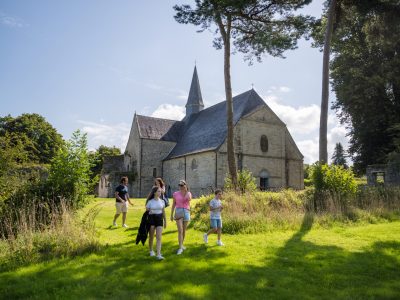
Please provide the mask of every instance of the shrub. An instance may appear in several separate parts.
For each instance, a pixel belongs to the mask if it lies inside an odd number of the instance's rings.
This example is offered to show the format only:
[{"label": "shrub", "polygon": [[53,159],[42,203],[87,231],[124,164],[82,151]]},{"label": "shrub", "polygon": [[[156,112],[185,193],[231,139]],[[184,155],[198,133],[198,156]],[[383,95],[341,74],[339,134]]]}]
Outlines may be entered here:
[{"label": "shrub", "polygon": [[79,130],[76,130],[73,134],[71,139],[66,142],[64,146],[60,148],[51,163],[49,174],[48,182],[51,186],[54,193],[58,196],[66,199],[70,199],[71,203],[74,207],[80,207],[85,203],[86,195],[88,194],[91,181],[90,177],[91,171],[90,172],[91,164],[87,148],[87,134],[81,134]]},{"label": "shrub", "polygon": [[[257,188],[256,180],[253,176],[251,172],[248,170],[244,169],[242,170],[237,172],[238,187],[237,185],[237,187],[241,193],[252,192],[254,192]],[[228,190],[232,190],[233,189],[233,185],[230,177],[226,175],[225,181],[224,188]]]},{"label": "shrub", "polygon": [[353,172],[349,169],[344,169],[342,166],[322,164],[317,163],[313,165],[311,173],[311,179],[316,191],[327,191],[333,194],[339,194],[343,196],[350,195],[354,195],[357,190],[357,185],[354,176]]},{"label": "shrub", "polygon": [[342,166],[322,164],[317,163],[313,165],[311,172],[311,178],[314,188],[313,203],[310,203],[310,207],[316,212],[327,211],[336,212],[334,211],[339,210],[346,213],[350,203],[354,197],[357,191],[357,184],[354,178],[354,175],[351,169],[344,169]]}]

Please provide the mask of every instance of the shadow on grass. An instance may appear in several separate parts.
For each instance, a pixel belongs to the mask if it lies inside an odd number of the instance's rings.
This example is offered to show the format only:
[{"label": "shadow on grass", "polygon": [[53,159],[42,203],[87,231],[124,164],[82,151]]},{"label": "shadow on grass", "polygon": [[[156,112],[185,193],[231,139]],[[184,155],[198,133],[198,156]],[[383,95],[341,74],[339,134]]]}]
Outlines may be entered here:
[{"label": "shadow on grass", "polygon": [[205,298],[216,299],[220,298],[245,299],[293,299],[316,298],[322,299],[343,298],[354,299],[395,298],[400,295],[400,264],[398,258],[400,254],[400,243],[396,241],[374,243],[372,247],[362,252],[350,252],[334,245],[323,246],[304,240],[313,223],[313,215],[305,215],[300,229],[270,258],[261,258],[261,265],[247,265],[240,262],[241,253],[236,253],[233,260],[222,247],[211,247],[204,245],[189,245],[188,249],[180,256],[175,255],[176,242],[163,242],[163,253],[167,260],[157,261],[148,255],[148,247],[133,245],[132,241],[105,247],[98,253],[82,257],[59,260],[28,269],[23,272],[9,272],[0,274],[0,296],[7,298],[144,298],[192,299]]}]

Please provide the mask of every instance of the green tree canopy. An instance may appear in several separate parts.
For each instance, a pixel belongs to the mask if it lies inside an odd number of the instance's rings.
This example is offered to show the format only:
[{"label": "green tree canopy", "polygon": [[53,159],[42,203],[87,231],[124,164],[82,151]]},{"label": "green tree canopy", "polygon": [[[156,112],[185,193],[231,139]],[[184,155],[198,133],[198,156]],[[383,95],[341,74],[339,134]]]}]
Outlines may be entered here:
[{"label": "green tree canopy", "polygon": [[62,137],[52,125],[46,121],[44,117],[38,114],[23,114],[15,118],[14,118],[9,115],[4,117],[0,117],[0,136],[4,137],[4,136],[8,135],[12,137],[10,141],[12,145],[17,146],[21,141],[24,145],[24,149],[28,154],[28,161],[39,163],[50,163],[51,160],[55,155],[58,149],[63,145],[63,141]]},{"label": "green tree canopy", "polygon": [[[337,9],[337,18],[332,39],[332,48],[333,58],[330,65],[331,71],[332,86],[336,96],[333,106],[342,123],[346,124],[349,131],[350,143],[348,151],[354,163],[354,168],[357,173],[364,173],[367,165],[386,162],[388,153],[392,152],[395,148],[394,136],[391,129],[400,122],[400,2],[396,0],[375,0],[361,1],[341,0]],[[315,34],[317,43],[320,43],[324,26],[320,26],[320,31]],[[322,19],[322,24],[327,20]]]},{"label": "green tree canopy", "polygon": [[340,143],[336,143],[334,152],[332,156],[332,164],[342,166],[345,168],[348,168],[345,156],[346,158],[345,152],[341,143],[339,142]]},{"label": "green tree canopy", "polygon": [[84,203],[85,197],[89,191],[91,181],[90,178],[90,172],[91,164],[89,157],[87,146],[87,134],[83,134],[78,130],[73,133],[73,134],[70,140],[66,142],[57,152],[56,156],[52,159],[49,174],[48,182],[51,186],[53,190],[57,195],[65,198],[70,201],[72,206],[79,206]]},{"label": "green tree canopy", "polygon": [[97,151],[91,152],[89,154],[89,158],[92,164],[91,170],[93,178],[101,173],[102,168],[105,156],[112,156],[121,155],[121,150],[118,148],[114,146],[111,147],[103,145],[101,145],[95,150]]}]

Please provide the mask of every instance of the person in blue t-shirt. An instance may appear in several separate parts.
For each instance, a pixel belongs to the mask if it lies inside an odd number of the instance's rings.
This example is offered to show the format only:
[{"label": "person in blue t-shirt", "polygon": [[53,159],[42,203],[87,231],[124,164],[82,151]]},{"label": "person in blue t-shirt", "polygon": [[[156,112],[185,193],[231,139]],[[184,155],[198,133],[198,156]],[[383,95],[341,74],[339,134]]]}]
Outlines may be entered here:
[{"label": "person in blue t-shirt", "polygon": [[114,217],[113,224],[113,226],[117,226],[116,221],[120,214],[122,213],[122,227],[127,228],[126,221],[126,217],[128,209],[128,204],[133,205],[129,198],[128,187],[127,189],[128,182],[128,178],[126,177],[122,177],[120,183],[120,185],[116,188],[115,192],[116,202],[116,213]]}]

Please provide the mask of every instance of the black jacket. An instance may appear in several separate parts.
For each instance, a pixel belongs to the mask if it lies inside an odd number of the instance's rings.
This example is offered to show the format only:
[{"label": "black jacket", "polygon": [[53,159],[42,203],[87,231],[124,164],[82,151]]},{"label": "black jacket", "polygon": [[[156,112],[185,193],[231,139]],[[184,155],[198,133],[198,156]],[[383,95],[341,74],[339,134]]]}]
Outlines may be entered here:
[{"label": "black jacket", "polygon": [[141,222],[139,227],[138,232],[136,239],[136,244],[139,244],[139,242],[142,242],[142,245],[144,245],[147,239],[148,234],[150,226],[149,221],[149,212],[147,211],[146,210],[142,217]]}]

